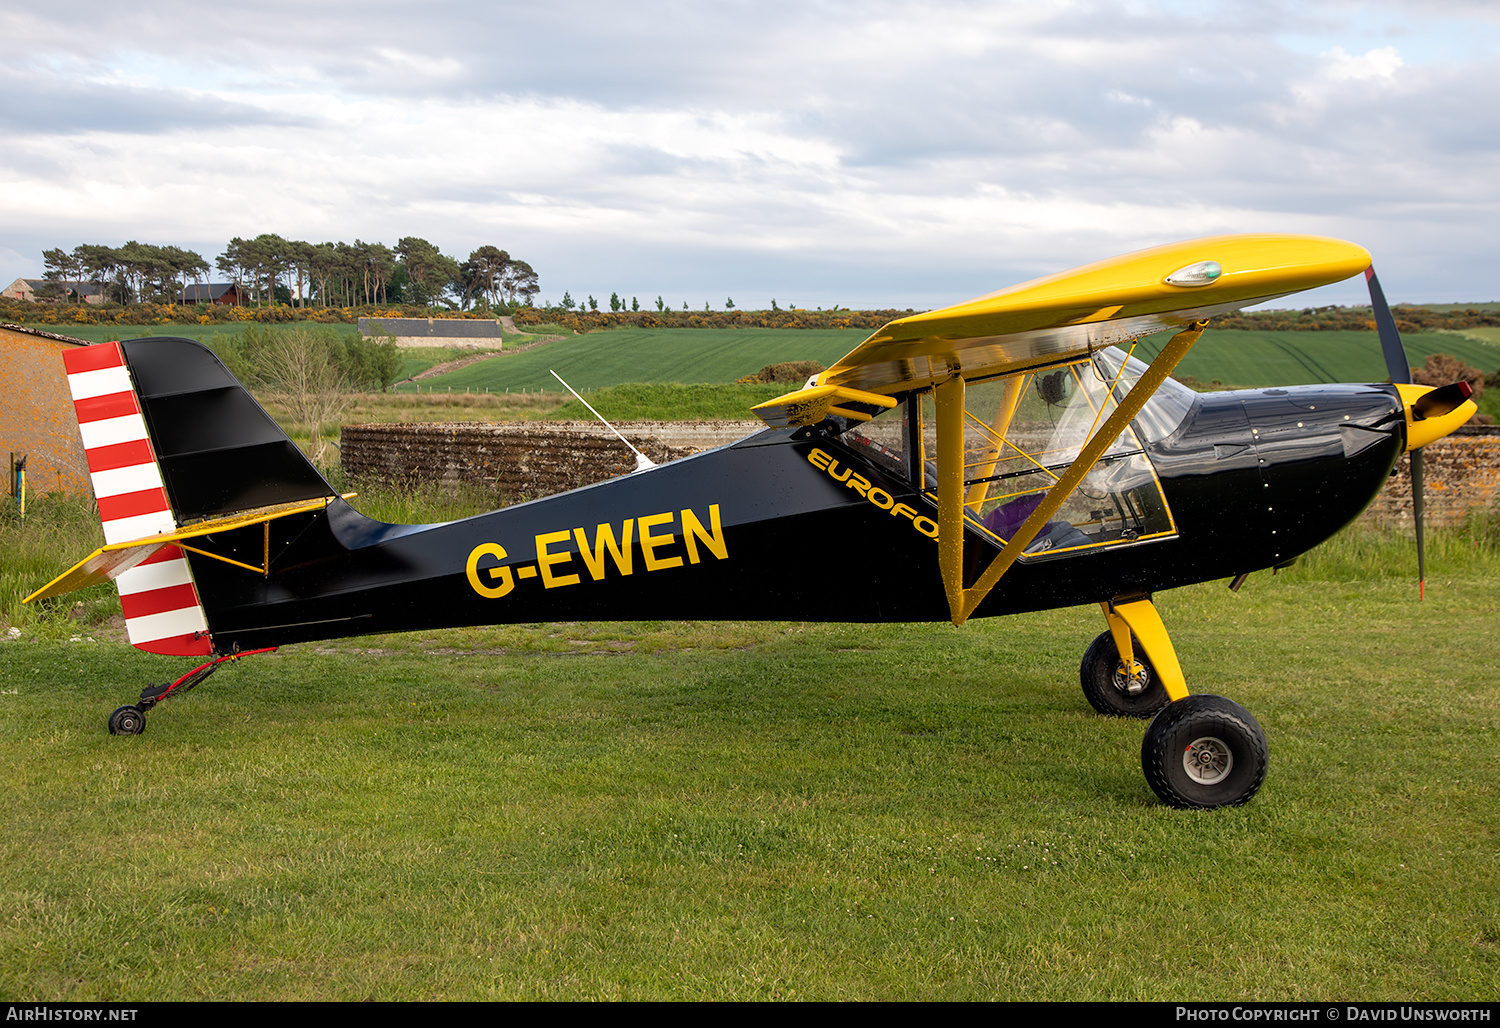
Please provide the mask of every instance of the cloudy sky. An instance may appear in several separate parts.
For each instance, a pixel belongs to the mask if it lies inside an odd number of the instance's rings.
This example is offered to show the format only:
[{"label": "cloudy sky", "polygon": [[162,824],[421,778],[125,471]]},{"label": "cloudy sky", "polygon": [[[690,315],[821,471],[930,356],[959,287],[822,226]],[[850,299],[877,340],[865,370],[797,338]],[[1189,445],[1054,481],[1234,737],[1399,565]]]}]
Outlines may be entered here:
[{"label": "cloudy sky", "polygon": [[[424,237],[460,260],[479,244],[497,244],[537,268],[544,298],[622,295],[721,308],[729,295],[741,306],[938,306],[1098,258],[1177,239],[1222,232],[1287,231],[1345,236],[1370,248],[1393,301],[1500,300],[1494,262],[1500,205],[1500,5],[1481,0],[1247,2],[1164,0],[634,2],[262,2],[255,4],[0,0],[0,139],[0,284],[42,272],[42,249],[129,240],[191,247],[213,261],[229,238],[269,232],[312,241]],[[1359,302],[1361,286],[1323,291],[1324,302]]]}]

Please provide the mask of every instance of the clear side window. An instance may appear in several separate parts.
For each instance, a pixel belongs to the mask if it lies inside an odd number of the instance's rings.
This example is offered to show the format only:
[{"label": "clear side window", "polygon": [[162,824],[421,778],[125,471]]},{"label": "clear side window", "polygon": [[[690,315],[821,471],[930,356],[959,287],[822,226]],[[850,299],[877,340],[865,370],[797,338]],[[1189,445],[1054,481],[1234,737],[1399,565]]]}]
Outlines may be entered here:
[{"label": "clear side window", "polygon": [[[1116,407],[1125,365],[1112,366],[1087,360],[1012,377],[966,384],[965,396],[965,517],[1004,544],[1040,505],[1058,479]],[[1151,465],[1134,430],[1127,428],[1027,547],[1030,556],[1129,542],[1174,534],[1175,527]],[[935,499],[936,408],[930,391],[921,396],[922,489]]]},{"label": "clear side window", "polygon": [[865,456],[874,463],[894,473],[903,479],[911,479],[907,441],[909,437],[908,423],[910,403],[902,402],[895,408],[882,412],[870,421],[856,424],[841,435],[840,440],[855,452]]}]

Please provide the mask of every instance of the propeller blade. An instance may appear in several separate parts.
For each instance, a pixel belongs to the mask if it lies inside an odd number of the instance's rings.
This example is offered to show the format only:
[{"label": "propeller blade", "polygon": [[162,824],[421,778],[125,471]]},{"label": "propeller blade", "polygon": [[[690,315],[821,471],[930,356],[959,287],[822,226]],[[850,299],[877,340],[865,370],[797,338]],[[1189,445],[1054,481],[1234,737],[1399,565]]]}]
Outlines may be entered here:
[{"label": "propeller blade", "polygon": [[[1396,324],[1372,265],[1365,273],[1378,333],[1389,376],[1393,384],[1413,384],[1410,365]],[[1419,578],[1419,599],[1425,599],[1425,576],[1423,470],[1422,449],[1410,450],[1410,465]],[[1413,417],[1419,420],[1452,410],[1467,397],[1467,393],[1445,408],[1449,398],[1445,396],[1429,402],[1429,406],[1418,412],[1421,401],[1413,405]],[[1434,392],[1445,393],[1452,386]]]},{"label": "propeller blade", "polygon": [[1372,265],[1365,273],[1378,333],[1389,375],[1393,383],[1412,384],[1411,369],[1396,325]]},{"label": "propeller blade", "polygon": [[1412,421],[1420,421],[1432,417],[1439,417],[1453,411],[1473,395],[1473,388],[1468,381],[1462,380],[1436,389],[1420,397],[1412,406]]},{"label": "propeller blade", "polygon": [[1414,518],[1419,576],[1419,599],[1425,599],[1425,562],[1423,524],[1424,519],[1423,480],[1423,450],[1419,448],[1410,452],[1410,465],[1414,511]]}]

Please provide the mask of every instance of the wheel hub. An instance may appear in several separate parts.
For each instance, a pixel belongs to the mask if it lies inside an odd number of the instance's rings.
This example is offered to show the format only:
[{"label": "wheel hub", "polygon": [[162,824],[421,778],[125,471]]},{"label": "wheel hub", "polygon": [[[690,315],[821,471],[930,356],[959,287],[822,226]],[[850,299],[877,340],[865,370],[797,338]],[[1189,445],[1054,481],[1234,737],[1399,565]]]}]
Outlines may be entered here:
[{"label": "wheel hub", "polygon": [[1150,672],[1140,661],[1132,661],[1133,668],[1131,673],[1127,676],[1123,662],[1117,663],[1113,678],[1113,684],[1121,692],[1133,697],[1137,696],[1146,691],[1150,684]]},{"label": "wheel hub", "polygon": [[1223,741],[1215,737],[1202,737],[1195,740],[1185,748],[1183,756],[1184,769],[1189,778],[1200,785],[1214,785],[1224,780],[1233,768],[1234,760],[1232,752]]}]

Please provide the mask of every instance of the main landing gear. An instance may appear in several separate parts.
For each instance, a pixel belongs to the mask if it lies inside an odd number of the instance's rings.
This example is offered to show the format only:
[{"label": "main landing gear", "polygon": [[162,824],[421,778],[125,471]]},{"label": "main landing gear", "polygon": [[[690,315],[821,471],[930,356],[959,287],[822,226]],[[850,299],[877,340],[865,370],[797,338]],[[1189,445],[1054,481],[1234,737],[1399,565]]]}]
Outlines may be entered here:
[{"label": "main landing gear", "polygon": [[185,693],[200,684],[217,670],[221,663],[260,653],[275,652],[276,647],[223,655],[197,667],[172,682],[144,688],[137,704],[120,706],[108,718],[108,728],[111,735],[138,735],[145,731],[145,712],[175,692]]},{"label": "main landing gear", "polygon": [[1164,803],[1181,809],[1206,809],[1247,803],[1263,784],[1268,765],[1268,747],[1262,727],[1246,709],[1221,696],[1189,694],[1171,642],[1148,596],[1101,603],[1110,630],[1096,639],[1083,658],[1079,676],[1085,696],[1096,710],[1107,715],[1152,718],[1142,743],[1142,767],[1149,786]]}]

